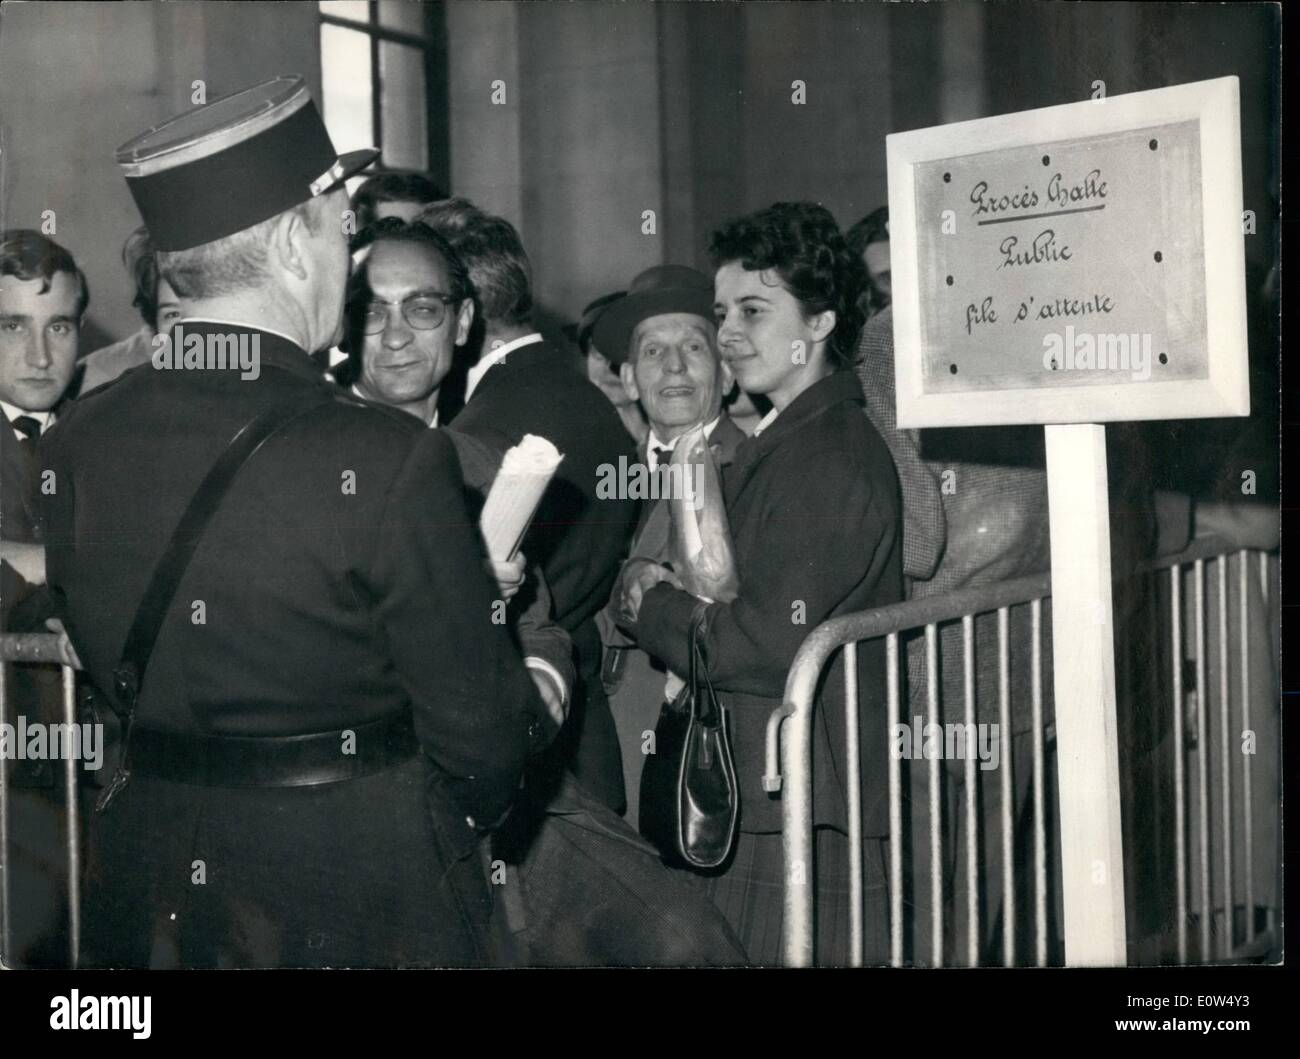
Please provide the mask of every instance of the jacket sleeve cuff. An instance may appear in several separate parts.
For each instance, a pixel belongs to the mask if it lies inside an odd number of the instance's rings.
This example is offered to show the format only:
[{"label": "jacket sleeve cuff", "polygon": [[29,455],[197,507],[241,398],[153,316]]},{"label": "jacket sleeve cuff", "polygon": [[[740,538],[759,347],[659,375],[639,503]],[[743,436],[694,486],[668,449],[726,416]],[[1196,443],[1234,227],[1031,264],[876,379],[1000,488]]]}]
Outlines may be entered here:
[{"label": "jacket sleeve cuff", "polygon": [[561,703],[567,710],[570,700],[570,690],[569,685],[557,669],[545,659],[537,656],[529,656],[524,658],[525,666],[533,670],[541,671],[551,678],[560,694]]}]

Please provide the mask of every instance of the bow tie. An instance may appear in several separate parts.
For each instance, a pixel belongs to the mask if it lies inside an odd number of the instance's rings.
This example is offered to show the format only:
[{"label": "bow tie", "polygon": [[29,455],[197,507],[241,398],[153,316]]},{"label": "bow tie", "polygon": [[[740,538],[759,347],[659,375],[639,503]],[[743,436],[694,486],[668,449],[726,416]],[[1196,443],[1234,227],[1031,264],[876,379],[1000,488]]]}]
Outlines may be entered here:
[{"label": "bow tie", "polygon": [[656,465],[670,460],[674,449],[671,447],[651,444],[648,450]]}]

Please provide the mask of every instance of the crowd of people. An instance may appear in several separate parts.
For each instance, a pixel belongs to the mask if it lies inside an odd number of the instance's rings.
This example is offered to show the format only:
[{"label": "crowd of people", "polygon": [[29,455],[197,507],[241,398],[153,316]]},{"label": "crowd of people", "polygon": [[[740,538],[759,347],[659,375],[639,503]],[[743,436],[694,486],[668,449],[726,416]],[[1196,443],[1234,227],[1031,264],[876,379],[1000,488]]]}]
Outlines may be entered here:
[{"label": "crowd of people", "polygon": [[[254,154],[246,198],[280,205],[237,208],[193,177],[212,162],[216,128],[194,138],[206,150],[150,153],[148,141],[120,160],[145,220],[122,250],[141,330],[78,361],[78,330],[92,294],[71,252],[32,228],[0,232],[0,405],[5,411],[3,522],[4,630],[60,630],[83,665],[83,709],[117,732],[115,757],[88,789],[84,963],[120,966],[659,965],[780,963],[784,888],[780,800],[762,786],[766,727],[800,643],[821,621],[919,595],[1046,568],[1046,499],[1041,460],[1005,431],[999,457],[923,455],[916,432],[895,427],[887,211],[877,210],[845,233],[823,205],[784,201],[725,222],[709,238],[710,275],[685,262],[652,266],[589,304],[566,333],[537,330],[532,266],[516,227],[414,172],[368,174],[349,201],[343,182],[372,160],[330,154],[310,187],[280,151]],[[688,660],[693,625],[729,723],[740,794],[739,828],[728,862],[710,873],[668,866],[637,830],[647,739]],[[640,463],[658,474],[686,433],[701,425],[720,471],[739,588],[734,600],[702,601],[681,586],[667,500],[598,493],[603,467]],[[849,869],[842,658],[820,686],[813,743],[817,962],[848,962]],[[856,653],[862,752],[867,963],[888,957],[885,655],[879,640]],[[27,920],[25,960],[55,964],[65,914],[48,844],[58,827],[53,770],[34,766],[15,778],[15,836],[30,868],[16,899]],[[529,434],[548,439],[564,456],[514,560],[488,560],[477,518],[506,451]],[[277,414],[274,430],[220,496],[154,623],[156,642],[132,656],[152,579],[206,474],[242,429]],[[189,336],[257,338],[261,369],[253,379],[219,367],[159,371],[155,353],[179,321]],[[57,679],[23,666],[14,702],[55,720]],[[315,106],[291,85],[279,117],[256,134],[294,136]],[[955,495],[940,486],[953,466],[972,468]],[[1134,496],[1128,508],[1157,518],[1154,499]],[[184,202],[166,180],[189,168]]]}]

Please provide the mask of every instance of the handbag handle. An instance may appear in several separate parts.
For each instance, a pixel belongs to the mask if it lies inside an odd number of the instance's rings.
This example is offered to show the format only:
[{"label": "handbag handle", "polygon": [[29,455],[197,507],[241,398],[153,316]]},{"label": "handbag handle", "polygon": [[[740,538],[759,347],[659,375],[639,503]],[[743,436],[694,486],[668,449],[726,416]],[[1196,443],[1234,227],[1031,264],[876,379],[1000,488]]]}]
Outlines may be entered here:
[{"label": "handbag handle", "polygon": [[[717,713],[717,702],[708,668],[704,645],[702,641],[707,630],[708,618],[708,604],[701,602],[695,609],[690,623],[689,640],[688,683],[690,689],[691,715],[702,724],[711,727],[721,724],[721,718]],[[707,711],[700,706],[707,691]]]}]

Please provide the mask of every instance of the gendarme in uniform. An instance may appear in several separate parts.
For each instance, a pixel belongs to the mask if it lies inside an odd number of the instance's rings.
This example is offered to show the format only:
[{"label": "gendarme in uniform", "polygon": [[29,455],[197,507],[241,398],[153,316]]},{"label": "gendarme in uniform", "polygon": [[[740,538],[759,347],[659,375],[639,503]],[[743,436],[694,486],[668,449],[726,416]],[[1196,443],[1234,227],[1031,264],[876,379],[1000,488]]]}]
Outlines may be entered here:
[{"label": "gendarme in uniform", "polygon": [[[279,279],[294,311],[258,317],[256,290],[239,319],[185,320],[186,347],[210,350],[212,336],[258,356],[256,372],[176,353],[169,368],[146,364],[83,396],[48,435],[40,456],[57,483],[48,501],[48,579],[75,646],[95,683],[122,710],[113,680],[139,603],[187,503],[234,435],[268,408],[321,402],[268,440],[234,477],[180,580],[143,678],[134,716],[128,781],[90,824],[83,963],[204,966],[480,964],[491,958],[480,932],[487,892],[477,853],[480,831],[507,813],[543,709],[506,629],[491,620],[494,596],[451,443],[412,417],[353,400],[323,379],[304,345],[328,346],[340,320],[347,262],[341,182],[373,159],[375,151],[338,155],[300,78],[278,78],[184,114],[122,147],[117,157],[158,249],[178,252],[220,241],[323,195],[327,222],[317,234],[297,231],[302,257],[289,260],[284,226],[267,254],[291,266]],[[271,320],[305,319],[299,338],[268,328]]]}]

